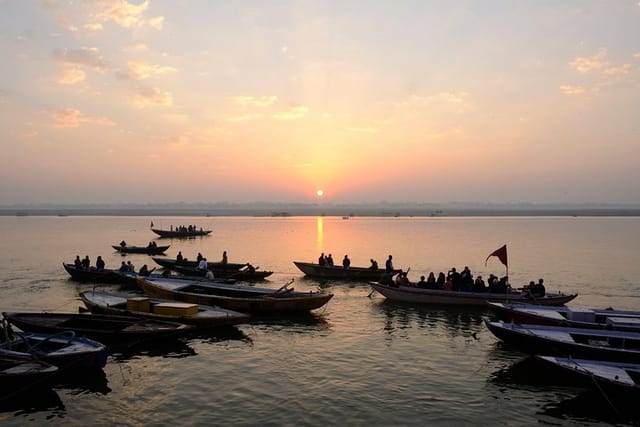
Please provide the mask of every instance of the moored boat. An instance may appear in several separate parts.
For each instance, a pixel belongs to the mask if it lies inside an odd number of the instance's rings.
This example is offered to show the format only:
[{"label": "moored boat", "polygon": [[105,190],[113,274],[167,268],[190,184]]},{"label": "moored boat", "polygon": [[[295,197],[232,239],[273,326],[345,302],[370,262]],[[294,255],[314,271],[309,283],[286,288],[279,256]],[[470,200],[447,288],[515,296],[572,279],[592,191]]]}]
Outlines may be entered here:
[{"label": "moored boat", "polygon": [[80,293],[80,297],[87,308],[94,313],[136,316],[154,319],[171,321],[193,325],[202,328],[208,328],[235,325],[247,321],[250,317],[246,314],[218,307],[160,299],[139,295],[120,295],[92,290]]},{"label": "moored boat", "polygon": [[[310,277],[326,279],[346,280],[357,281],[379,281],[387,272],[383,269],[373,269],[366,267],[354,267],[344,268],[341,266],[325,266],[315,263],[310,263],[298,261],[293,261],[297,268]],[[393,275],[401,272],[401,269],[393,270]]]},{"label": "moored boat", "polygon": [[231,285],[215,283],[174,280],[150,279],[139,278],[139,287],[150,296],[193,303],[218,306],[240,312],[265,314],[270,313],[284,313],[307,312],[322,307],[332,298],[334,294],[317,291],[300,292],[287,287],[289,283],[278,289],[258,288],[251,286]]},{"label": "moored boat", "polygon": [[251,269],[229,270],[221,270],[213,268],[209,268],[206,270],[200,269],[196,267],[184,266],[176,264],[170,269],[184,275],[198,277],[206,277],[209,271],[211,272],[214,278],[225,279],[232,279],[240,281],[260,281],[273,274],[273,272],[271,271]]},{"label": "moored boat", "polygon": [[213,230],[196,229],[186,230],[179,229],[175,230],[167,230],[152,228],[151,230],[158,235],[163,238],[188,238],[195,237],[208,236]]},{"label": "moored boat", "polygon": [[[173,269],[174,265],[196,268],[198,267],[198,261],[182,260],[178,260],[169,258],[159,257],[151,257],[156,263],[165,268]],[[228,263],[218,262],[208,262],[208,268],[214,270],[239,270],[247,266],[247,263],[234,263],[226,262]]]},{"label": "moored boat", "polygon": [[640,332],[640,311],[620,310],[615,310],[611,308],[601,309],[566,306],[544,306],[531,304],[490,302],[488,306],[499,320],[518,323],[563,326],[585,328],[601,328],[633,331]]},{"label": "moored boat", "polygon": [[40,313],[14,312],[12,313],[2,313],[8,322],[16,326],[23,331],[28,332],[55,333],[66,331],[74,331],[76,335],[90,338],[108,345],[113,345],[159,339],[183,334],[192,331],[195,327],[180,323],[126,316],[68,313]]},{"label": "moored boat", "polygon": [[27,391],[32,387],[41,384],[46,381],[58,372],[58,367],[44,361],[38,360],[31,356],[12,355],[0,354],[0,385],[4,392],[0,396],[0,400],[10,393],[23,392]]},{"label": "moored boat", "polygon": [[633,393],[637,397],[637,393],[640,393],[640,364],[636,363],[627,363],[585,359],[580,359],[537,355],[535,359],[549,366],[558,368],[564,372],[574,376],[580,377],[586,385],[596,386],[610,392],[619,393],[627,397],[629,393]]},{"label": "moored boat", "polygon": [[64,263],[63,261],[63,267],[70,275],[72,279],[79,281],[85,282],[116,283],[122,280],[118,274],[116,274],[117,270],[107,269],[99,269],[92,267],[88,269],[78,268],[72,264]]},{"label": "moored boat", "polygon": [[640,363],[640,332],[633,332],[599,329],[577,328],[541,325],[525,325],[513,323],[495,322],[485,318],[484,322],[488,329],[499,339],[521,351],[537,354],[568,356],[580,358]]},{"label": "moored boat", "polygon": [[143,254],[154,255],[163,254],[171,245],[153,246],[133,246],[125,245],[127,246],[117,245],[111,245],[115,250],[121,253],[130,253]]},{"label": "moored boat", "polygon": [[[459,291],[435,289],[428,289],[409,286],[393,286],[377,282],[370,282],[371,287],[390,300],[409,303],[430,304],[455,305],[476,306],[482,307],[486,306],[488,302],[523,302],[532,301],[528,292],[518,291],[514,291],[502,293]],[[542,297],[536,297],[536,303],[542,305],[562,305],[576,298],[577,294],[566,294],[558,292],[559,293],[547,293]]]},{"label": "moored boat", "polygon": [[102,369],[105,365],[107,360],[107,350],[103,344],[85,337],[76,337],[72,331],[65,331],[61,333],[50,334],[42,333],[14,332],[10,334],[10,340],[0,343],[0,355],[6,355],[32,357],[54,365],[61,369],[82,370]]}]

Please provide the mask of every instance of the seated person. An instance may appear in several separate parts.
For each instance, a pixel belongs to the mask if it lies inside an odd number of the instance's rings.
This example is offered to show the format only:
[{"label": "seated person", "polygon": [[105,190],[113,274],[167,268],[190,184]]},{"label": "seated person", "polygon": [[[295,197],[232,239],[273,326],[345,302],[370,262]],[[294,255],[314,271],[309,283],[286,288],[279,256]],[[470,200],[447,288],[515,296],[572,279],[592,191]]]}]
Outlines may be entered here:
[{"label": "seated person", "polygon": [[426,280],[424,275],[423,274],[420,278],[420,280],[417,284],[418,289],[419,288],[423,288],[424,289],[428,288],[428,284]]},{"label": "seated person", "polygon": [[370,259],[371,264],[369,268],[370,269],[374,270],[378,270],[378,264],[376,260],[372,259]]}]

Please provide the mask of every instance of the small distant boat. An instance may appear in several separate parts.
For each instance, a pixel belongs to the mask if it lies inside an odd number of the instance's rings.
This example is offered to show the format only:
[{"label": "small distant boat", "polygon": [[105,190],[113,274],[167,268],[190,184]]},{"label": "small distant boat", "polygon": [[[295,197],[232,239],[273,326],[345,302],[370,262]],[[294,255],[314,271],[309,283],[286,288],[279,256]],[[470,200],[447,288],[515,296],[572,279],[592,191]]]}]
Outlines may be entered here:
[{"label": "small distant boat", "polygon": [[[428,289],[409,286],[392,286],[378,282],[370,282],[371,287],[390,300],[402,302],[426,304],[459,305],[485,307],[488,302],[525,302],[532,301],[527,292],[515,291],[503,293],[458,291],[435,289]],[[566,294],[558,292],[559,293],[546,293],[545,296],[535,298],[537,304],[544,305],[562,305],[576,298],[578,294]]]},{"label": "small distant boat", "polygon": [[232,310],[248,313],[284,313],[307,312],[322,307],[333,297],[333,293],[316,292],[318,291],[300,292],[287,287],[291,281],[278,289],[260,288],[249,286],[234,285],[176,280],[148,279],[141,278],[138,283],[140,288],[150,296],[187,302],[218,306]]},{"label": "small distant boat", "polygon": [[640,391],[640,364],[636,363],[625,363],[596,360],[580,359],[536,355],[536,359],[548,366],[556,367],[569,374],[580,377],[585,380],[585,384],[594,385],[600,387],[609,392],[619,393],[626,396],[630,393],[637,395]]},{"label": "small distant boat", "polygon": [[495,303],[491,302],[487,305],[501,321],[528,324],[533,324],[587,328],[602,328],[640,332],[640,311],[615,310],[611,308],[600,309],[565,306],[556,307],[516,303]]},{"label": "small distant boat", "polygon": [[72,331],[65,331],[61,333],[52,334],[21,332],[13,332],[13,336],[7,341],[0,343],[0,356],[10,355],[15,356],[34,357],[63,369],[84,370],[101,369],[106,365],[107,357],[106,347],[102,344],[84,337],[76,337]]},{"label": "small distant boat", "polygon": [[78,268],[73,264],[63,263],[64,269],[70,274],[72,279],[79,281],[86,282],[109,283],[117,283],[123,279],[117,274],[117,270],[107,269],[103,269],[99,270],[92,266],[89,270]]},{"label": "small distant boat", "polygon": [[[349,280],[358,281],[380,281],[385,274],[385,269],[372,269],[365,267],[350,267],[346,269],[341,266],[323,266],[316,263],[311,263],[296,261],[293,262],[306,276],[325,279]],[[398,274],[403,270],[398,269],[393,270],[393,274]]]},{"label": "small distant boat", "polygon": [[163,254],[171,245],[153,246],[131,246],[111,245],[115,250],[122,253],[132,253],[154,255]]},{"label": "small distant boat", "polygon": [[[156,263],[165,268],[173,269],[173,267],[177,265],[180,266],[197,268],[198,264],[198,261],[193,261],[185,260],[179,261],[175,259],[166,258],[158,257],[151,257]],[[208,262],[208,268],[212,270],[239,270],[247,266],[247,263],[232,263],[212,262]]]},{"label": "small distant boat", "polygon": [[186,238],[204,236],[208,236],[213,230],[194,229],[190,230],[165,230],[152,228],[151,230],[158,235],[163,238]]},{"label": "small distant boat", "polygon": [[58,367],[49,363],[30,357],[25,356],[0,354],[0,385],[4,390],[11,391],[26,391],[30,388],[46,381],[58,372]]},{"label": "small distant boat", "polygon": [[93,313],[132,316],[171,321],[193,325],[202,328],[206,328],[235,325],[247,321],[250,317],[246,314],[217,307],[167,300],[151,298],[139,295],[120,295],[97,291],[86,291],[80,293],[80,297],[87,308]]},{"label": "small distant boat", "polygon": [[551,355],[568,356],[579,358],[640,363],[640,333],[623,331],[539,325],[524,325],[499,321],[495,322],[485,318],[484,322],[488,329],[499,339],[525,352]]},{"label": "small distant boat", "polygon": [[112,345],[157,339],[180,335],[192,331],[195,327],[179,323],[148,319],[142,319],[138,317],[107,315],[71,313],[36,313],[15,312],[11,313],[2,313],[8,322],[27,332],[56,333],[66,331],[74,331],[77,336],[85,336],[103,343]]}]

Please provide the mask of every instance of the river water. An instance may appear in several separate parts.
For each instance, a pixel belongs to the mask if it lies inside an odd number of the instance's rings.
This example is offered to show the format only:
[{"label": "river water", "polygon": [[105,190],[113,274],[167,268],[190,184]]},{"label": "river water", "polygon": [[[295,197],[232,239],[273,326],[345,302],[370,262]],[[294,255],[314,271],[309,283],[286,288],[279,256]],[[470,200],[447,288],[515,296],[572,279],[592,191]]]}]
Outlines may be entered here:
[{"label": "river water", "polygon": [[[510,282],[517,287],[543,277],[548,291],[579,292],[572,305],[640,310],[640,217],[461,217],[457,218],[293,217],[272,218],[244,217],[74,217],[0,217],[0,310],[5,311],[78,311],[78,292],[93,287],[71,281],[61,264],[78,256],[103,257],[109,267],[116,268],[124,258],[138,266],[155,264],[146,254],[123,257],[110,248],[124,239],[129,245],[145,245],[156,236],[148,229],[151,221],[159,228],[190,224],[214,230],[210,237],[182,240],[157,239],[158,244],[172,244],[166,255],[174,257],[179,249],[185,257],[194,258],[198,252],[215,262],[226,249],[230,262],[248,262],[275,273],[259,286],[278,288],[293,277],[296,290],[323,289],[335,295],[326,307],[304,317],[259,319],[221,333],[201,334],[153,347],[111,354],[103,375],[69,381],[16,402],[0,404],[0,423],[4,426],[32,423],[58,425],[223,425],[255,426],[306,425],[605,425],[612,422],[633,424],[640,420],[636,413],[610,406],[603,396],[558,378],[543,381],[525,355],[498,342],[481,323],[485,310],[390,303],[364,283],[321,282],[303,277],[292,261],[316,261],[320,252],[331,253],[338,263],[346,253],[354,266],[367,266],[371,257],[382,265],[390,253],[397,267],[409,270],[412,281],[424,274],[469,266],[474,275],[505,274],[505,268],[494,256],[485,264],[486,256],[504,244],[508,246]],[[117,285],[98,285],[102,289],[117,290]]]}]

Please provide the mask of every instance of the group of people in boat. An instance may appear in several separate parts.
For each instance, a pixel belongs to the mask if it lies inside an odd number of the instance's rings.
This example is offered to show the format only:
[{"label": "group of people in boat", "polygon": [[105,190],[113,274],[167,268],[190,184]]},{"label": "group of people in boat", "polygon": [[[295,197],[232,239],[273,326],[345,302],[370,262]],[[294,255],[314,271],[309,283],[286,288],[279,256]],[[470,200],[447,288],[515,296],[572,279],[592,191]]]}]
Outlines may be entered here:
[{"label": "group of people in boat", "polygon": [[[189,261],[186,257],[184,257],[180,250],[176,256],[176,261],[179,263],[185,263]],[[196,263],[198,264],[198,268],[200,268],[200,266],[203,260],[204,260],[206,264],[206,259],[199,251],[196,257]],[[222,257],[220,261],[220,264],[228,264],[228,259],[227,252],[223,251]],[[207,269],[206,265],[205,267],[201,269]]]},{"label": "group of people in boat", "polygon": [[[76,257],[74,261],[74,265],[76,269],[81,270],[89,270],[92,268],[90,259],[87,254],[82,260],[77,254]],[[101,272],[105,267],[105,263],[101,256],[97,256],[96,262],[95,269]]]},{"label": "group of people in boat", "polygon": [[[320,266],[333,267],[335,266],[333,258],[331,253],[325,255],[323,251],[318,258],[318,263]],[[389,255],[385,265],[385,270],[391,273],[394,269],[392,259],[392,255]],[[345,254],[341,264],[344,269],[349,269],[351,266],[351,261],[347,254]],[[377,270],[379,269],[377,261],[371,257],[369,269]]]},{"label": "group of people in boat", "polygon": [[[157,248],[157,243],[154,241],[150,241],[147,246],[147,248]],[[126,241],[124,240],[122,240],[119,245],[123,248],[125,248],[127,245]]]},{"label": "group of people in boat", "polygon": [[190,225],[184,226],[186,225],[182,225],[175,227],[172,224],[170,227],[170,231],[183,232],[187,232],[191,233],[192,232],[200,231],[202,232],[203,230],[201,226],[199,229],[194,225]]},{"label": "group of people in boat", "polygon": [[[426,289],[444,290],[473,292],[506,293],[511,289],[508,280],[508,276],[498,277],[491,273],[486,283],[481,275],[474,277],[469,267],[465,266],[463,270],[459,272],[454,266],[445,276],[444,272],[439,272],[436,278],[435,272],[430,272],[426,278],[423,274],[418,282],[411,282],[408,277],[408,272],[402,272],[396,275],[394,280],[388,275],[382,280],[387,284],[393,286],[408,286]],[[539,279],[537,283],[532,281],[526,286],[521,290],[533,298],[538,297],[543,297],[546,292],[543,279]]]}]

